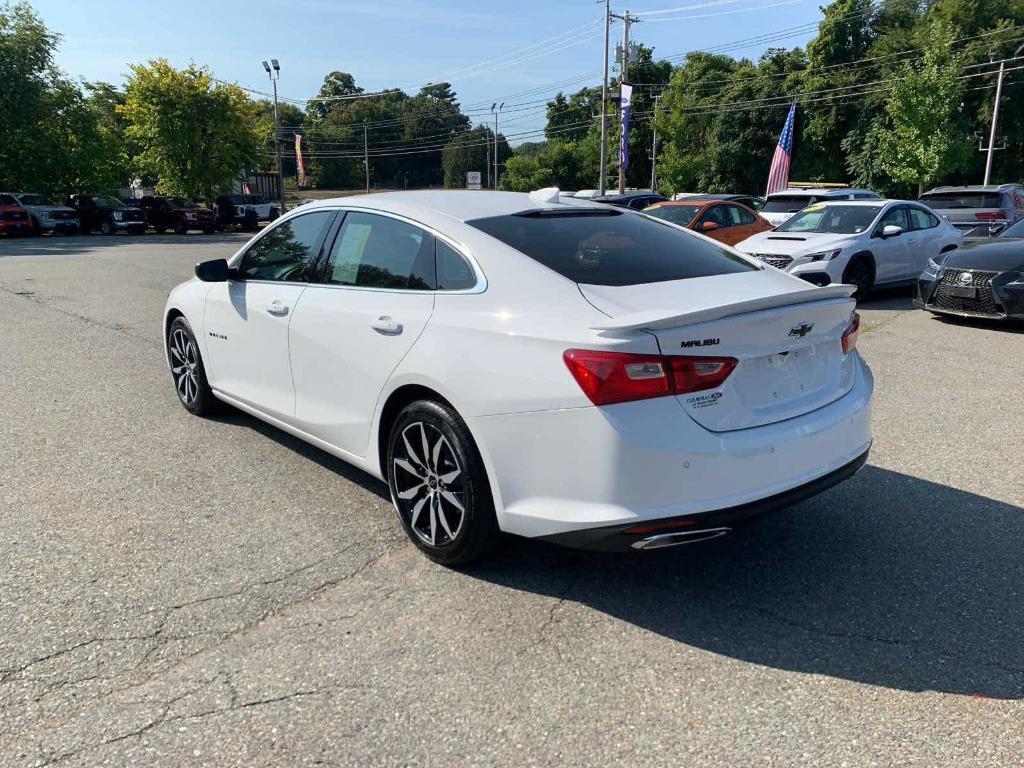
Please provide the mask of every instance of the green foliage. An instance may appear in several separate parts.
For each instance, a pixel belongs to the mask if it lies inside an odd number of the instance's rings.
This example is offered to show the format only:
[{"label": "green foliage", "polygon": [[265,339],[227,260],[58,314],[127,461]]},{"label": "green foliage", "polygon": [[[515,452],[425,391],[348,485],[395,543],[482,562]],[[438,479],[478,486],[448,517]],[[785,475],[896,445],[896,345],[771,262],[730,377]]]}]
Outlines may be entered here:
[{"label": "green foliage", "polygon": [[953,28],[943,22],[935,22],[923,32],[918,41],[924,50],[923,59],[900,67],[885,109],[888,130],[881,130],[879,143],[880,167],[896,184],[916,185],[919,194],[927,186],[965,165],[971,149],[959,111],[965,84],[959,77],[963,66],[963,56],[952,51]]},{"label": "green foliage", "polygon": [[175,69],[164,59],[131,66],[126,85],[126,102],[118,110],[129,122],[126,133],[140,148],[134,160],[141,171],[158,177],[160,192],[196,198],[211,199],[217,194],[229,189],[241,170],[256,167],[260,154],[259,136],[256,125],[254,106],[239,87],[215,82],[207,69],[193,65],[181,70]]},{"label": "green foliage", "polygon": [[[459,134],[445,146],[442,156],[442,166],[444,174],[444,187],[451,189],[460,189],[466,187],[466,174],[471,171],[479,171],[484,182],[488,177],[488,161],[491,165],[489,173],[493,174],[494,133],[490,128],[480,125],[470,131]],[[503,135],[498,134],[498,154],[499,168],[503,167],[512,155],[512,151]]]}]

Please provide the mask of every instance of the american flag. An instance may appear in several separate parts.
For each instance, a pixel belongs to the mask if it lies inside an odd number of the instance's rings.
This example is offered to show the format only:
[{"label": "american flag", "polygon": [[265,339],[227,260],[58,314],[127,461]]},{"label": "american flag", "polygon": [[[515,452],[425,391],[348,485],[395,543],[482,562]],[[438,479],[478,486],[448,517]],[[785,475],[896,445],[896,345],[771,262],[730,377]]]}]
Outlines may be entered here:
[{"label": "american flag", "polygon": [[767,187],[766,196],[787,188],[789,181],[789,174],[792,150],[796,105],[795,99],[789,110],[788,115],[773,157]]}]

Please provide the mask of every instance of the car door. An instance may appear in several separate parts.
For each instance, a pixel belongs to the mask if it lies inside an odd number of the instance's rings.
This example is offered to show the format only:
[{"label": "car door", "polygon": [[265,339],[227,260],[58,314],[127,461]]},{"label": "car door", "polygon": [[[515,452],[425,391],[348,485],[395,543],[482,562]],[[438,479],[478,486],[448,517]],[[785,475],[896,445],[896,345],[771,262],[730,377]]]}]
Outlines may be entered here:
[{"label": "car door", "polygon": [[337,214],[335,210],[319,210],[291,217],[267,229],[251,243],[233,264],[237,278],[223,283],[214,283],[207,295],[204,322],[208,362],[207,371],[213,388],[274,417],[290,420],[294,413],[294,390],[289,363],[288,327],[331,223]]},{"label": "car door", "polygon": [[310,434],[356,457],[367,456],[370,426],[381,391],[391,375],[425,327],[434,307],[436,237],[411,221],[380,213],[347,211],[328,248],[319,281],[309,286],[300,300],[289,330],[292,373],[296,391],[296,425]]},{"label": "car door", "polygon": [[726,231],[721,241],[732,246],[763,230],[754,214],[735,203],[730,203],[723,206],[726,211],[726,217],[732,224]]},{"label": "car door", "polygon": [[[871,249],[874,256],[876,269],[875,282],[879,284],[904,279],[909,269],[909,256],[907,246],[910,227],[905,206],[897,205],[889,208],[883,213],[873,231]],[[899,226],[903,231],[900,235],[892,237],[883,237],[882,233],[885,227],[891,225]]]},{"label": "car door", "polygon": [[929,259],[936,259],[944,246],[942,231],[937,218],[921,207],[912,205],[907,207],[908,218],[912,229],[911,237],[908,241],[908,249],[907,278],[916,278],[925,268]]}]

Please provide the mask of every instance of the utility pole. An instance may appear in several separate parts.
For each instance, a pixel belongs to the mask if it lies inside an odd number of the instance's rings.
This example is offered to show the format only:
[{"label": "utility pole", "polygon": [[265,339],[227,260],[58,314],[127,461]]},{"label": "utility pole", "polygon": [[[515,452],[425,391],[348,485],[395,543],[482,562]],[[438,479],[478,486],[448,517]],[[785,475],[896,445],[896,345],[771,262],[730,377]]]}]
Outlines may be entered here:
[{"label": "utility pole", "polygon": [[[628,72],[630,53],[629,33],[631,24],[639,20],[630,17],[628,9],[622,16],[611,14],[613,17],[621,19],[624,25],[621,59],[620,94],[621,92],[621,85],[628,82]],[[625,171],[620,162],[619,173],[619,185],[618,183],[619,194],[624,194],[626,185]],[[626,146],[628,152],[628,143]]]},{"label": "utility pole", "polygon": [[[989,185],[994,156],[996,135],[997,135],[998,115],[1000,106],[1005,67],[1005,60],[1000,62],[997,78],[996,92],[993,109],[989,142],[987,150],[986,164],[983,185]],[[1024,44],[1020,44],[1014,52],[1012,58],[1016,58],[1024,48]]]},{"label": "utility pole", "polygon": [[655,96],[654,101],[654,121],[652,121],[652,127],[651,174],[651,182],[650,186],[653,193],[657,191],[657,176],[656,169],[658,145],[657,144],[657,137],[656,122],[658,114],[658,107],[660,98],[660,94]]},{"label": "utility pole", "polygon": [[498,117],[504,106],[504,102],[499,105],[493,102],[491,109],[495,119],[494,138],[494,162],[493,189],[498,191],[499,185],[499,150],[498,127]]},{"label": "utility pole", "polygon": [[369,194],[370,190],[370,168],[368,156],[367,124],[365,120],[363,124],[364,142],[364,155],[365,181],[366,193]]},{"label": "utility pole", "polygon": [[281,142],[277,90],[277,81],[280,76],[280,66],[277,59],[271,59],[269,63],[263,60],[262,64],[273,85],[274,107],[274,120],[275,126],[274,141],[277,165],[279,193],[279,205],[281,214],[286,213],[283,179],[283,169],[280,142]]},{"label": "utility pole", "polygon": [[607,105],[608,101],[609,47],[609,33],[611,20],[610,5],[610,0],[603,0],[605,7],[604,36],[603,67],[602,95],[601,100],[601,137],[599,182],[598,189],[599,195],[604,195],[606,191],[607,143],[608,124]]}]

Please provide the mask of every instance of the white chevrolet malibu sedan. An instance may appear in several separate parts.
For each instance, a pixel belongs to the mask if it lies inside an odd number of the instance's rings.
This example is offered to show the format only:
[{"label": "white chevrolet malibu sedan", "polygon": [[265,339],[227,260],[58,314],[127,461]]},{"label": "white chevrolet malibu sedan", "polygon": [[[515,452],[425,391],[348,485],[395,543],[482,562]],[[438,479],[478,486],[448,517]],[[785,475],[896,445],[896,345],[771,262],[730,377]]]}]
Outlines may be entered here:
[{"label": "white chevrolet malibu sedan", "polygon": [[399,520],[413,542],[433,560],[454,565],[481,557],[505,532],[593,549],[651,549],[714,538],[761,513],[808,497],[850,476],[863,465],[869,452],[872,376],[855,349],[859,322],[848,285],[818,288],[683,228],[620,208],[560,198],[556,189],[531,194],[455,191],[393,193],[309,203],[274,222],[230,259],[205,262],[168,296],[164,322],[167,360],[178,396],[188,410],[201,416],[225,401],[388,482]]}]

